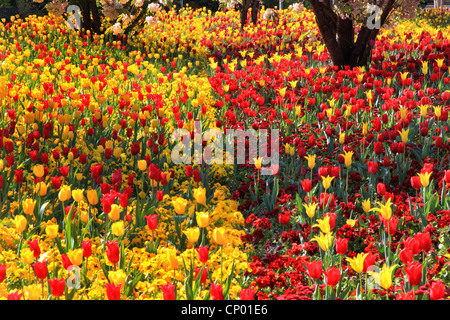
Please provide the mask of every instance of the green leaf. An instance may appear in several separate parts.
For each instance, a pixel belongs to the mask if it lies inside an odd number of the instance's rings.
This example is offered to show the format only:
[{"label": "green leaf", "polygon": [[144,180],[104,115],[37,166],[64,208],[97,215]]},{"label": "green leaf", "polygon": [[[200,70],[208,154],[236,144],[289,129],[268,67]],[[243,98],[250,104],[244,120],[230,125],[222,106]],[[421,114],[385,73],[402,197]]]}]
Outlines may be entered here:
[{"label": "green leaf", "polygon": [[235,267],[235,262],[233,262],[233,264],[231,272],[226,281],[225,287],[223,291],[223,296],[226,297],[228,295],[231,285],[232,280],[234,275]]}]

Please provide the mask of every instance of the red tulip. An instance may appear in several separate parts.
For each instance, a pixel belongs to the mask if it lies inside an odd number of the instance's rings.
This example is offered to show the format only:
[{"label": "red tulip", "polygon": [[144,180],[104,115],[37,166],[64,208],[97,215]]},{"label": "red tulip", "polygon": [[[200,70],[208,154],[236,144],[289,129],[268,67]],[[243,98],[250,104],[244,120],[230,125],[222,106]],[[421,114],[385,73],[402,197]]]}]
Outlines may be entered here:
[{"label": "red tulip", "polygon": [[377,162],[369,161],[368,164],[368,170],[369,174],[376,175],[378,168],[378,164]]},{"label": "red tulip", "polygon": [[156,230],[157,226],[157,218],[158,218],[157,214],[152,214],[154,215],[150,215],[144,216],[147,222],[147,225],[150,230]]},{"label": "red tulip", "polygon": [[419,242],[417,238],[408,238],[404,240],[405,246],[405,248],[407,248],[411,250],[413,255],[419,254],[421,250]]},{"label": "red tulip", "polygon": [[375,261],[377,256],[369,252],[365,259],[364,258],[363,267],[363,272],[366,273],[369,268],[375,264]]},{"label": "red tulip", "polygon": [[205,283],[208,275],[208,269],[206,267],[202,268],[196,267],[194,269],[195,278],[197,279],[199,273],[202,269],[201,279],[200,277],[200,283],[203,284]]},{"label": "red tulip", "polygon": [[52,156],[56,162],[57,161],[58,161],[60,157],[60,155],[59,150],[55,149],[53,150],[52,151]]},{"label": "red tulip", "polygon": [[107,248],[106,251],[108,260],[115,265],[119,260],[120,256],[120,250],[118,245],[118,241],[116,239],[114,242],[110,240],[109,239],[106,243]]},{"label": "red tulip", "polygon": [[120,169],[115,169],[111,177],[111,184],[113,185],[117,184],[120,185],[122,181],[122,174]]},{"label": "red tulip", "polygon": [[383,146],[382,142],[376,141],[378,142],[374,142],[374,148],[375,154],[380,155],[383,151]]},{"label": "red tulip", "polygon": [[392,217],[388,220],[381,218],[385,226],[385,232],[391,236],[392,236],[397,232],[397,228],[399,220],[400,219],[396,217]]},{"label": "red tulip", "polygon": [[408,264],[412,262],[413,260],[413,253],[410,249],[406,248],[402,249],[400,249],[399,253],[399,257],[401,261],[405,264]]},{"label": "red tulip", "polygon": [[23,170],[19,169],[20,170],[14,170],[16,183],[20,184],[23,183],[24,179],[23,174]]},{"label": "red tulip", "polygon": [[18,294],[20,293],[17,291],[14,292],[7,295],[7,300],[20,300],[23,295],[23,293]]},{"label": "red tulip", "polygon": [[430,249],[431,245],[431,240],[429,232],[421,233],[420,232],[415,234],[414,238],[418,240],[419,246],[422,251],[426,252]]},{"label": "red tulip", "polygon": [[445,284],[441,281],[436,281],[438,282],[433,282],[430,286],[430,290],[429,295],[431,300],[439,300],[443,299],[445,292]]},{"label": "red tulip", "polygon": [[34,240],[30,240],[26,243],[29,245],[31,252],[32,250],[35,258],[39,257],[41,252],[40,249],[37,238]]},{"label": "red tulip", "polygon": [[45,261],[43,262],[35,262],[33,265],[33,267],[36,277],[41,280],[45,279],[47,276],[48,271],[47,270],[47,262]]},{"label": "red tulip", "polygon": [[348,239],[346,238],[336,238],[335,241],[336,253],[338,254],[342,254],[342,255],[346,254],[346,253],[348,249]]},{"label": "red tulip", "polygon": [[192,177],[193,173],[193,171],[192,166],[187,165],[185,168],[186,176],[188,177]]},{"label": "red tulip", "polygon": [[207,246],[198,246],[200,247],[196,248],[198,255],[199,259],[202,263],[206,263],[208,261],[209,255],[209,250]]},{"label": "red tulip", "polygon": [[334,229],[337,216],[337,214],[333,212],[328,212],[324,214],[324,218],[328,216],[329,218],[329,223],[331,231],[333,229]]},{"label": "red tulip", "polygon": [[411,286],[419,286],[421,282],[422,278],[422,265],[417,261],[413,261],[415,262],[412,262],[406,266],[404,266],[404,269],[407,279]]},{"label": "red tulip", "polygon": [[308,192],[310,191],[312,187],[312,183],[310,179],[306,179],[301,181],[301,185],[304,192]]},{"label": "red tulip", "polygon": [[158,190],[156,196],[157,199],[160,203],[163,199],[164,195],[164,191],[160,190]]},{"label": "red tulip", "polygon": [[91,256],[92,252],[92,242],[85,240],[86,241],[82,241],[81,245],[83,250],[83,255],[85,258],[89,258]]},{"label": "red tulip", "polygon": [[411,186],[416,190],[420,190],[420,189],[422,185],[420,179],[420,177],[418,176],[412,176],[410,180],[411,182]]},{"label": "red tulip", "polygon": [[450,183],[450,170],[444,170],[444,180],[446,183]]},{"label": "red tulip", "polygon": [[278,222],[282,225],[287,225],[289,223],[290,219],[290,214],[288,213],[281,213],[279,214],[278,215]]},{"label": "red tulip", "polygon": [[62,296],[64,293],[65,286],[66,282],[63,278],[59,279],[55,278],[52,280],[48,280],[49,285],[53,296],[58,297]]},{"label": "red tulip", "polygon": [[72,262],[71,262],[69,257],[65,254],[61,254],[61,255],[63,266],[66,270],[72,265]]},{"label": "red tulip", "polygon": [[322,261],[312,261],[310,262],[305,262],[305,264],[307,268],[307,270],[312,279],[316,279],[316,280],[320,278],[322,274]]},{"label": "red tulip", "polygon": [[414,291],[410,290],[412,291],[410,291],[406,293],[399,292],[396,298],[396,300],[415,300],[415,295]]},{"label": "red tulip", "polygon": [[57,176],[53,177],[50,177],[51,182],[52,180],[52,185],[53,189],[58,190],[60,189],[61,185],[61,178]]},{"label": "red tulip", "polygon": [[241,289],[240,294],[240,300],[255,300],[254,295],[255,297],[256,290],[253,290],[255,289],[248,287],[250,288],[245,289]]},{"label": "red tulip", "polygon": [[174,284],[169,284],[171,283],[167,284],[162,286],[159,286],[163,293],[163,299],[166,300],[174,300],[176,299],[176,295],[175,291],[176,287]]},{"label": "red tulip", "polygon": [[90,167],[91,174],[91,178],[92,177],[94,182],[99,183],[100,181],[101,176],[103,172],[103,165],[99,164],[97,164]]},{"label": "red tulip", "polygon": [[326,281],[326,284],[333,287],[337,285],[340,279],[341,275],[339,268],[335,267],[331,267],[333,268],[328,268],[326,272],[324,272],[325,277]]},{"label": "red tulip", "polygon": [[380,196],[384,196],[384,195],[386,192],[386,188],[385,184],[381,183],[378,183],[377,186],[377,192]]},{"label": "red tulip", "polygon": [[194,169],[196,170],[193,170],[193,174],[194,182],[199,183],[201,180],[201,175],[199,170],[198,169]]},{"label": "red tulip", "polygon": [[122,208],[126,208],[127,207],[129,202],[129,198],[128,194],[124,192],[125,193],[119,193],[119,199],[120,205]]},{"label": "red tulip", "polygon": [[66,177],[68,177],[70,168],[68,167],[70,166],[63,166],[59,168],[59,173],[60,171],[61,176]]},{"label": "red tulip", "polygon": [[224,300],[223,292],[223,288],[222,285],[218,284],[211,284],[210,293],[212,300]]},{"label": "red tulip", "polygon": [[120,296],[121,284],[116,285],[113,283],[107,283],[106,285],[105,283],[106,291],[106,292],[108,300],[120,300]]},{"label": "red tulip", "polygon": [[6,264],[4,263],[2,264],[0,264],[0,283],[3,282],[6,277]]}]

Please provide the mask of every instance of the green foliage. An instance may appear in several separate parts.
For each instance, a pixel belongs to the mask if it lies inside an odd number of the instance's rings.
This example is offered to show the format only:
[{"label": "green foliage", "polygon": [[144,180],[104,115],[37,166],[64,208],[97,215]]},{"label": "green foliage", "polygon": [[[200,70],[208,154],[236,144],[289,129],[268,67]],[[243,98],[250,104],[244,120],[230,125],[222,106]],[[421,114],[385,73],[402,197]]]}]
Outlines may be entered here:
[{"label": "green foliage", "polygon": [[15,3],[12,3],[16,1],[12,0],[3,0],[0,4],[0,8],[11,8],[15,7]]}]

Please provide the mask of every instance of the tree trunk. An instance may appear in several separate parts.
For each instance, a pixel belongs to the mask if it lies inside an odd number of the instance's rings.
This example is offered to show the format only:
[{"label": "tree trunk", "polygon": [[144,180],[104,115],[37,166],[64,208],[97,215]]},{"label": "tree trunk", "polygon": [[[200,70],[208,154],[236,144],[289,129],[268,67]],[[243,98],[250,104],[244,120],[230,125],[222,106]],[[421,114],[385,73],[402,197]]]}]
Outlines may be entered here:
[{"label": "tree trunk", "polygon": [[90,5],[92,13],[93,25],[93,29],[94,33],[100,34],[101,30],[101,21],[98,9],[96,2],[96,0],[89,0],[91,1],[91,5]]},{"label": "tree trunk", "polygon": [[[348,66],[353,67],[364,66],[369,62],[373,45],[377,35],[380,29],[369,29],[367,25],[362,25],[357,37],[356,42],[353,20],[340,18],[332,9],[330,2],[322,2],[319,0],[310,0],[313,9],[318,27],[333,64],[342,69]],[[393,8],[395,0],[388,0],[383,7],[381,12],[380,25],[384,24]]]},{"label": "tree trunk", "polygon": [[242,0],[242,5],[240,9],[240,17],[241,29],[242,31],[246,23],[248,15],[248,11],[251,6],[251,4],[252,0]]},{"label": "tree trunk", "polygon": [[252,10],[251,14],[252,22],[255,26],[257,24],[258,14],[259,9],[261,4],[259,0],[253,0],[252,3]]},{"label": "tree trunk", "polygon": [[79,0],[81,12],[82,14],[82,31],[84,34],[87,30],[91,30],[91,19],[90,12],[91,14],[90,7],[90,0]]}]

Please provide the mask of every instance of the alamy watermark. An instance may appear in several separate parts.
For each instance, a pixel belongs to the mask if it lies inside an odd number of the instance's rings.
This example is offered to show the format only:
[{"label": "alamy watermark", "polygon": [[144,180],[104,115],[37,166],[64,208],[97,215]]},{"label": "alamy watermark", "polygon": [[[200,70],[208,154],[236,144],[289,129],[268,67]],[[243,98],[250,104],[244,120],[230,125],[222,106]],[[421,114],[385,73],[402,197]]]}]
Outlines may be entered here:
[{"label": "alamy watermark", "polygon": [[81,277],[80,268],[76,265],[70,265],[67,269],[68,274],[70,274],[66,281],[66,286],[67,284],[68,289],[79,289],[81,286]]},{"label": "alamy watermark", "polygon": [[69,16],[67,20],[66,19],[67,27],[70,29],[80,29],[81,27],[81,10],[79,6],[75,5],[71,5],[67,7],[66,12]]},{"label": "alamy watermark", "polygon": [[382,11],[380,7],[376,5],[372,4],[368,4],[367,9],[367,13],[370,14],[367,20],[367,25],[368,29],[372,30],[375,29],[381,29],[381,13]]},{"label": "alamy watermark", "polygon": [[[261,158],[261,175],[273,175],[278,172],[279,158],[279,130],[268,129],[260,129],[257,131],[253,129],[229,129],[224,132],[217,128],[202,130],[202,122],[197,119],[194,123],[194,129],[192,133],[186,129],[175,129],[171,136],[171,143],[176,142],[171,153],[171,159],[174,164],[200,164],[205,163],[209,165],[218,164],[255,164],[257,158]],[[248,163],[246,152],[248,148]]]}]

